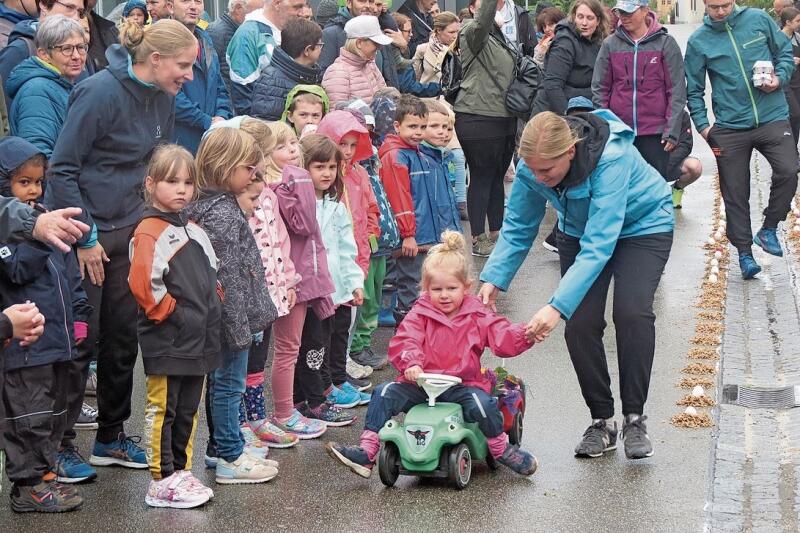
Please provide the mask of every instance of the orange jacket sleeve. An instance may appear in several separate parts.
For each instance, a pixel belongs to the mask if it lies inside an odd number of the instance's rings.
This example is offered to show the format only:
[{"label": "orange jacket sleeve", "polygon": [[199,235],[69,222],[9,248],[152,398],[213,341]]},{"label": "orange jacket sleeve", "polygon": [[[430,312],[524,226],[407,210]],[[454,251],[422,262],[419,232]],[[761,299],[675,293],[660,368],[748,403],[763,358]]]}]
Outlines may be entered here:
[{"label": "orange jacket sleeve", "polygon": [[131,264],[128,281],[131,290],[138,304],[145,312],[147,317],[157,323],[164,321],[171,315],[175,308],[176,300],[167,292],[163,277],[167,268],[167,258],[157,257],[155,245],[156,241],[152,236],[142,233],[135,234],[130,246]]}]

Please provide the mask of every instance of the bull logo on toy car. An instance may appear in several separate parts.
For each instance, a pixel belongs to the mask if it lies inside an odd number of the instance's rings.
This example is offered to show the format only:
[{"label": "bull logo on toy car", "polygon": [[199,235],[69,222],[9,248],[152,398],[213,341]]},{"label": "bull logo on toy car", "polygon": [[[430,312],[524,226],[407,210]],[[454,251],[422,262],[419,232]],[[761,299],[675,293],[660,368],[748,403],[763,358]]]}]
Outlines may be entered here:
[{"label": "bull logo on toy car", "polygon": [[433,431],[433,428],[429,426],[407,426],[406,429],[408,443],[415,448],[416,452],[421,453],[429,445]]}]

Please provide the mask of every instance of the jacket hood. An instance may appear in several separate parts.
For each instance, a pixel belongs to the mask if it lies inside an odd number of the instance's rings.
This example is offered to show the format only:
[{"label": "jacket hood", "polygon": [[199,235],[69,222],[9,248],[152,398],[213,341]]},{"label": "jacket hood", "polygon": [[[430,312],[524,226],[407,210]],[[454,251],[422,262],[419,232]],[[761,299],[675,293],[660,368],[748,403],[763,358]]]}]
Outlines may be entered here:
[{"label": "jacket hood", "polygon": [[353,17],[348,8],[344,6],[338,9],[337,13],[324,27],[335,26],[339,26],[343,28],[348,21]]},{"label": "jacket hood", "polygon": [[712,20],[707,13],[703,18],[704,25],[708,26],[715,31],[725,31],[725,27],[726,23],[732,27],[736,25],[737,20],[741,13],[742,13],[749,8],[736,5],[729,16],[721,20]]},{"label": "jacket hood", "polygon": [[197,200],[187,206],[184,212],[190,220],[200,219],[211,209],[218,203],[226,200],[226,195],[234,196],[229,192],[213,189],[201,189]]},{"label": "jacket hood", "polygon": [[584,182],[595,169],[603,153],[610,134],[609,125],[607,121],[591,113],[581,113],[565,117],[570,126],[582,140],[576,144],[576,152],[567,175],[558,186],[564,188],[575,186]]},{"label": "jacket hood", "polygon": [[186,215],[182,213],[170,213],[161,211],[153,207],[146,207],[142,214],[142,219],[149,218],[157,218],[165,221],[174,226],[185,226],[187,223]]},{"label": "jacket hood", "polygon": [[109,47],[106,51],[106,57],[109,64],[107,69],[136,99],[141,101],[160,90],[154,87],[147,87],[137,80],[132,78],[129,72],[130,56],[126,48],[118,44]]},{"label": "jacket hood", "polygon": [[6,88],[10,97],[15,98],[17,93],[23,85],[32,79],[37,78],[44,78],[52,80],[62,86],[68,91],[72,89],[73,85],[65,78],[52,66],[42,61],[37,57],[30,57],[22,62],[12,71],[6,84]]},{"label": "jacket hood", "polygon": [[327,114],[330,108],[330,102],[326,92],[321,86],[314,84],[299,84],[289,91],[287,95],[284,111],[281,117],[281,121],[286,121],[291,106],[296,96],[301,93],[308,93],[317,95],[322,99],[323,103],[324,113]]},{"label": "jacket hood", "polygon": [[375,120],[374,132],[381,143],[386,135],[395,133],[394,122],[396,111],[396,102],[391,98],[384,96],[376,96],[370,104]]},{"label": "jacket hood", "polygon": [[470,294],[466,294],[457,314],[450,318],[441,311],[435,307],[427,292],[423,292],[415,304],[415,309],[425,316],[446,325],[450,324],[454,318],[462,314],[473,314],[487,315],[488,311],[477,296]]},{"label": "jacket hood", "polygon": [[[667,30],[661,25],[656,17],[654,12],[650,11],[646,16],[648,29],[644,37],[640,40],[640,44],[648,41],[658,35],[666,34]],[[615,30],[615,35],[627,42],[633,42],[629,35],[620,23]]]},{"label": "jacket hood", "polygon": [[36,20],[35,16],[28,15],[6,7],[4,4],[0,3],[0,17],[9,21],[16,24],[25,21],[32,21]]},{"label": "jacket hood", "polygon": [[317,133],[325,135],[331,139],[338,145],[347,134],[354,134],[357,138],[357,144],[353,158],[353,162],[361,161],[372,156],[372,146],[368,130],[360,123],[352,113],[342,110],[335,110],[324,116],[318,126]]},{"label": "jacket hood", "polygon": [[9,197],[12,196],[11,191],[11,173],[27,161],[36,155],[43,152],[26,140],[20,137],[9,136],[0,140],[0,195]]},{"label": "jacket hood", "polygon": [[25,38],[34,39],[36,31],[38,27],[38,19],[28,19],[20,22],[15,25],[9,36],[8,42],[9,44],[14,40],[21,37]]},{"label": "jacket hood", "polygon": [[420,151],[433,158],[437,160],[440,164],[444,157],[445,147],[440,147],[434,146],[424,141],[420,145]]},{"label": "jacket hood", "polygon": [[277,68],[285,72],[292,78],[302,84],[313,85],[319,85],[322,80],[322,73],[320,68],[316,65],[310,68],[302,65],[293,60],[281,47],[275,47],[272,54],[271,63]]},{"label": "jacket hood", "polygon": [[379,149],[379,157],[383,158],[383,155],[392,150],[398,150],[405,149],[416,150],[418,149],[410,145],[402,139],[399,135],[395,134],[390,134],[386,136],[386,137],[384,142]]}]

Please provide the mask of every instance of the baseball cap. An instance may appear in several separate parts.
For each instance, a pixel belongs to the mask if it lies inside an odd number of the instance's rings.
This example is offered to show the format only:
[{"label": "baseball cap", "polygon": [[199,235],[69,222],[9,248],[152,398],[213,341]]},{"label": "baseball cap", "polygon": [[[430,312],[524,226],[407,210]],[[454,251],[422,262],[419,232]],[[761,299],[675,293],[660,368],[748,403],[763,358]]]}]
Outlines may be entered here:
[{"label": "baseball cap", "polygon": [[619,0],[614,7],[613,10],[617,10],[622,11],[626,13],[632,13],[641,7],[648,7],[648,0]]},{"label": "baseball cap", "polygon": [[368,39],[380,45],[391,45],[392,39],[384,34],[381,28],[377,17],[366,15],[360,15],[349,20],[344,27],[347,38],[353,38]]},{"label": "baseball cap", "polygon": [[594,105],[588,98],[581,96],[575,97],[569,99],[567,108],[567,112],[578,109],[583,110],[594,110]]}]

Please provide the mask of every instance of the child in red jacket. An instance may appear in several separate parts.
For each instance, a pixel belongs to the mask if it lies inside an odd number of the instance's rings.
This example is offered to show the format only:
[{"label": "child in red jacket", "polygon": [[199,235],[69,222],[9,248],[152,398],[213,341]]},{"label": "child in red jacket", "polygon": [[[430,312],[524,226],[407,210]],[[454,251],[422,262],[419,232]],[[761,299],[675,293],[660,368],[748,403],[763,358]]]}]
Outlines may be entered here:
[{"label": "child in red jacket", "polygon": [[533,455],[510,444],[503,430],[503,417],[498,407],[496,398],[490,396],[491,382],[481,371],[480,357],[487,346],[499,357],[513,357],[529,349],[534,344],[526,339],[524,324],[513,324],[507,319],[496,315],[469,292],[472,282],[468,276],[469,270],[464,239],[459,232],[447,231],[442,234],[442,243],[432,247],[422,266],[422,295],[400,325],[389,346],[389,359],[401,374],[396,381],[381,384],[376,388],[367,412],[365,426],[358,446],[344,446],[330,441],[326,446],[327,453],[366,479],[370,476],[380,445],[377,433],[390,418],[428,400],[427,395],[415,382],[421,373],[437,373],[460,377],[463,384],[451,388],[438,397],[441,401],[461,403],[466,422],[476,422],[487,438],[490,452],[498,462],[523,475],[532,475],[539,464]]}]

